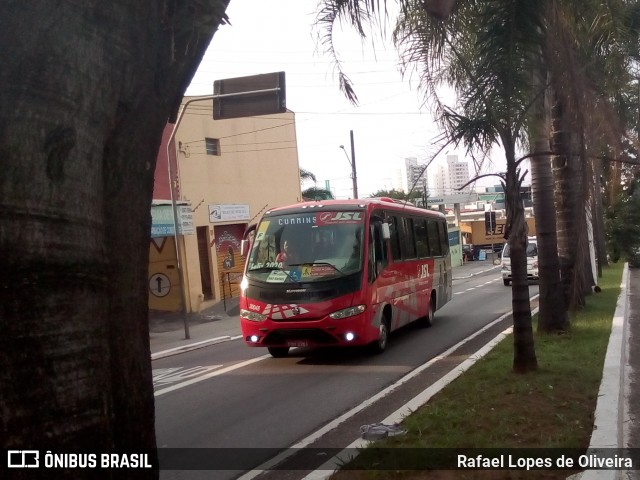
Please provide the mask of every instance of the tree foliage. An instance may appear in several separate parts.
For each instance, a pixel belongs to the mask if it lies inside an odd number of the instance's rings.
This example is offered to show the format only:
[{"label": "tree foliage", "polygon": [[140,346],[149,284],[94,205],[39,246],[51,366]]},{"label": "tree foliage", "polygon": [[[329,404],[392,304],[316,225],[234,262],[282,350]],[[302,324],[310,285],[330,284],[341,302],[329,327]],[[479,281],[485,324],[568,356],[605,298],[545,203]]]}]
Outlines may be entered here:
[{"label": "tree foliage", "polygon": [[302,191],[302,195],[303,199],[314,200],[318,201],[321,200],[328,200],[333,199],[333,194],[328,190],[315,187],[311,187]]},{"label": "tree foliage", "polygon": [[369,197],[386,197],[399,200],[411,201],[412,200],[422,198],[422,193],[419,191],[413,191],[409,194],[408,194],[402,190],[392,189],[389,190],[385,189],[381,189],[377,191],[370,194]]},{"label": "tree foliage", "polygon": [[[334,199],[333,195],[330,190],[319,188],[314,185],[314,186],[304,189],[301,193],[303,199],[312,200],[323,200]],[[301,168],[299,169],[300,175],[300,179],[301,183],[305,183],[306,181],[310,181],[315,184],[317,181],[315,174],[308,170]]]},{"label": "tree foliage", "polygon": [[[443,130],[442,141],[466,146],[470,152],[487,150],[498,143],[504,148],[508,168],[502,175],[506,188],[508,234],[513,253],[512,266],[519,271],[519,251],[523,249],[522,216],[520,212],[519,187],[524,175],[515,156],[516,149],[526,149],[529,135],[536,126],[535,149],[531,156],[538,172],[544,172],[545,189],[537,195],[553,195],[547,159],[536,160],[555,148],[557,155],[565,155],[555,164],[573,164],[573,169],[556,169],[558,180],[564,176],[562,221],[571,227],[563,237],[569,248],[575,247],[576,239],[584,239],[566,264],[573,267],[563,274],[570,285],[573,299],[583,296],[587,242],[585,206],[590,205],[598,222],[599,186],[594,180],[599,174],[593,159],[603,143],[616,147],[625,134],[606,92],[620,91],[627,82],[630,58],[637,60],[638,7],[628,1],[601,2],[547,1],[472,0],[458,3],[445,23],[427,13],[422,5],[399,0],[401,15],[393,35],[405,69],[417,72],[425,96],[431,103]],[[363,24],[373,18],[380,19],[382,13],[368,2],[329,1],[332,7],[319,23],[332,26],[336,18],[347,18],[364,37]],[[516,279],[513,291],[515,337],[520,324],[528,337],[529,324],[524,287]],[[549,122],[544,122],[545,97],[551,97],[558,113],[553,148],[549,143],[549,133],[540,134],[540,129],[549,129]],[[554,276],[559,282],[556,246],[544,237],[546,270],[556,269]],[[550,312],[561,303],[553,300],[559,290],[553,284],[541,285],[541,301],[549,304],[545,311]],[[456,105],[446,105],[437,94],[441,85],[452,85],[457,95]],[[562,329],[565,324],[561,315],[548,327]],[[555,233],[555,221],[549,219],[544,234]],[[330,29],[326,27],[325,45],[329,45]],[[553,206],[547,202],[545,212],[553,212]]]},{"label": "tree foliage", "polygon": [[606,214],[608,249],[613,261],[617,262],[621,258],[631,258],[640,247],[640,174],[626,185],[618,196],[613,206],[608,209]]}]

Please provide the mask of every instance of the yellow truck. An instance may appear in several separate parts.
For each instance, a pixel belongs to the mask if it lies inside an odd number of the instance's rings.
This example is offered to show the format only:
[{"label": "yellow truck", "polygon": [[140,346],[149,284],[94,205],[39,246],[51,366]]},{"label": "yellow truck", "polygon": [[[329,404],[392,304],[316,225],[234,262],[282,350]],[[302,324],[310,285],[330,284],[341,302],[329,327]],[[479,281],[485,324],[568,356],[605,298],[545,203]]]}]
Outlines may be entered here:
[{"label": "yellow truck", "polygon": [[[493,230],[489,231],[485,220],[477,220],[460,222],[460,229],[465,247],[466,260],[478,260],[480,251],[485,251],[485,253],[501,251],[506,240],[504,239],[506,219],[497,218],[493,226]],[[535,236],[535,217],[527,217],[527,236]]]}]

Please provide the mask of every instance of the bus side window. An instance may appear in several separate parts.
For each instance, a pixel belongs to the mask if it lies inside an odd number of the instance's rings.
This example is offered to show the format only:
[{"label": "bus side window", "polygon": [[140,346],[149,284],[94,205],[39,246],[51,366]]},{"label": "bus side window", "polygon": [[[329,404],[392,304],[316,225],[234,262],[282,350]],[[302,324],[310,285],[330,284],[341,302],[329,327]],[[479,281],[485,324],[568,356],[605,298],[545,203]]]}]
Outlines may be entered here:
[{"label": "bus side window", "polygon": [[440,239],[441,247],[441,255],[447,255],[449,252],[449,247],[448,234],[447,227],[445,222],[438,222],[438,227]]},{"label": "bus side window", "polygon": [[427,222],[427,231],[428,241],[430,249],[430,255],[435,257],[443,255],[442,250],[442,244],[440,238],[438,226],[438,221],[430,219]]},{"label": "bus side window", "polygon": [[413,219],[409,218],[403,218],[403,235],[404,239],[403,246],[403,259],[414,259],[417,257],[416,250],[416,246],[414,234],[414,223]]},{"label": "bus side window", "polygon": [[414,222],[414,229],[415,237],[416,241],[417,253],[418,258],[425,258],[429,257],[429,250],[427,234],[426,220],[422,219],[416,219]]},{"label": "bus side window", "polygon": [[401,257],[400,240],[400,226],[397,217],[389,217],[388,220],[389,228],[390,226],[391,237],[389,241],[391,249],[391,261],[399,261],[403,258]]}]

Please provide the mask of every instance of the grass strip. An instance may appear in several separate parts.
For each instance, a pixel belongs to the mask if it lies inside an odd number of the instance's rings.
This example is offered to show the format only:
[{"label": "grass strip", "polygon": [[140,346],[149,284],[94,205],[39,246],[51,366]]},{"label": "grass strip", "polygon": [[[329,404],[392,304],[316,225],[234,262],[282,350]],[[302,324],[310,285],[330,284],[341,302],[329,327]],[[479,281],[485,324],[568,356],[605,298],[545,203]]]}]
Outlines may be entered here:
[{"label": "grass strip", "polygon": [[[602,292],[588,296],[585,308],[571,315],[571,328],[568,333],[557,335],[535,333],[535,347],[539,367],[536,372],[520,375],[512,373],[513,351],[513,338],[509,335],[489,353],[402,422],[406,434],[374,442],[350,463],[330,477],[335,480],[420,479],[474,479],[565,478],[572,472],[543,470],[530,471],[512,470],[401,470],[371,470],[383,453],[398,447],[419,455],[437,454],[436,449],[462,449],[466,448],[499,449],[548,448],[576,449],[588,447],[593,427],[594,414],[613,317],[620,290],[623,264],[619,263],[605,268],[599,283]],[[534,332],[538,324],[534,316]],[[367,470],[357,470],[359,465]]]}]

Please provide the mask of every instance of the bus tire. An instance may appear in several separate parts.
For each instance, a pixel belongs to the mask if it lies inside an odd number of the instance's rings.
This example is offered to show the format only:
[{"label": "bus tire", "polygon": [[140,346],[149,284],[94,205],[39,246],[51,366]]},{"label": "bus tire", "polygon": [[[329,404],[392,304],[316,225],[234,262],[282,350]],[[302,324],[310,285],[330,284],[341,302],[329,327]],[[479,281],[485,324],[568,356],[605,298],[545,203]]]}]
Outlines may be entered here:
[{"label": "bus tire", "polygon": [[282,358],[287,356],[289,351],[289,347],[267,347],[268,350],[272,357],[277,358]]},{"label": "bus tire", "polygon": [[435,300],[433,296],[429,300],[428,310],[426,315],[418,319],[417,323],[420,327],[427,328],[432,326],[435,310],[434,304]]},{"label": "bus tire", "polygon": [[370,344],[370,349],[374,354],[378,354],[382,353],[386,350],[388,342],[390,329],[389,326],[390,324],[389,320],[386,316],[381,319],[378,334],[378,338]]}]

